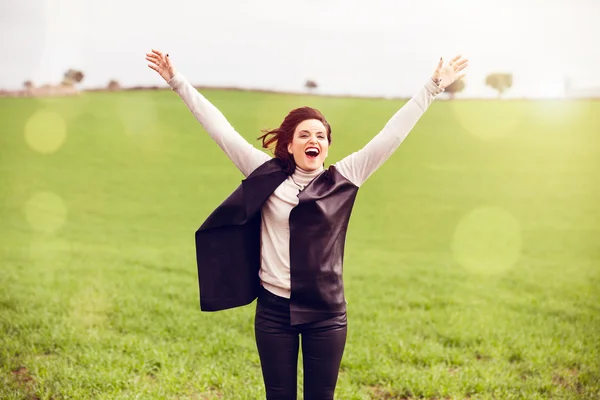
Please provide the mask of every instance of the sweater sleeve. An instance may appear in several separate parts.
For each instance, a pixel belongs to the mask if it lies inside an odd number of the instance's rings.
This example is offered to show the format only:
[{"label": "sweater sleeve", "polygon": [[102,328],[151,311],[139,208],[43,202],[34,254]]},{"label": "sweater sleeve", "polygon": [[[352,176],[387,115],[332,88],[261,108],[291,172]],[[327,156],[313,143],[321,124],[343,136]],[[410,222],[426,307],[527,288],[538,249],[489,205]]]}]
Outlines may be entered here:
[{"label": "sweater sleeve", "polygon": [[357,186],[361,186],[394,152],[406,137],[433,101],[436,95],[444,91],[429,79],[424,86],[401,108],[397,111],[380,132],[364,147],[358,151],[351,154],[335,164],[337,170],[345,177]]},{"label": "sweater sleeve", "polygon": [[271,159],[269,155],[254,147],[243,138],[232,126],[220,111],[192,86],[181,73],[177,71],[175,75],[168,83],[172,90],[176,92],[182,99],[194,116],[210,136],[233,162],[246,178],[254,170],[265,162]]}]

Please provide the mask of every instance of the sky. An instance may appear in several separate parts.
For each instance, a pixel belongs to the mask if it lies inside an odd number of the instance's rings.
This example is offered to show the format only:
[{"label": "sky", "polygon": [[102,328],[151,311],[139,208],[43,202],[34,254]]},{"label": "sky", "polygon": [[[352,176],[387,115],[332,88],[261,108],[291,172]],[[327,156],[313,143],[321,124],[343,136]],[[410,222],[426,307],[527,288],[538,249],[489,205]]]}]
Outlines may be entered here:
[{"label": "sky", "polygon": [[496,96],[496,91],[484,85],[486,74],[494,72],[513,72],[513,87],[506,95],[510,97],[550,97],[564,94],[565,78],[582,88],[600,87],[600,23],[600,0],[298,0],[212,1],[154,0],[137,1],[41,0],[0,0],[0,89],[19,89],[27,79],[37,85],[59,82],[67,68],[81,69],[85,74],[83,88],[105,87],[110,79],[116,79],[124,86],[165,84],[158,75],[147,67],[145,53],[153,47],[168,52],[176,67],[195,85],[240,87],[302,92],[305,80],[314,79],[319,85],[318,92],[328,94],[378,96],[410,96],[429,78],[441,56],[448,59],[459,53],[469,59],[464,96]]}]

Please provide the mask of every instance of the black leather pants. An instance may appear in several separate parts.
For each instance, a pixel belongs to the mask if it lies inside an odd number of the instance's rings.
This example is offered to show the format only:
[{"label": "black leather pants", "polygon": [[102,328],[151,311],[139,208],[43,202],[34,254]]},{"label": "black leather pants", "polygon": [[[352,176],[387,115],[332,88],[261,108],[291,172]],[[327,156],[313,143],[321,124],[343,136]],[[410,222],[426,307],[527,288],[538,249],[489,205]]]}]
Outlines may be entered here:
[{"label": "black leather pants", "polygon": [[345,314],[321,321],[294,326],[290,326],[289,300],[275,295],[263,288],[258,298],[255,319],[255,334],[264,380],[267,400],[297,400],[297,370],[299,349],[301,340],[304,374],[304,399],[317,400],[333,400],[339,369],[346,341],[347,329],[347,320]]}]

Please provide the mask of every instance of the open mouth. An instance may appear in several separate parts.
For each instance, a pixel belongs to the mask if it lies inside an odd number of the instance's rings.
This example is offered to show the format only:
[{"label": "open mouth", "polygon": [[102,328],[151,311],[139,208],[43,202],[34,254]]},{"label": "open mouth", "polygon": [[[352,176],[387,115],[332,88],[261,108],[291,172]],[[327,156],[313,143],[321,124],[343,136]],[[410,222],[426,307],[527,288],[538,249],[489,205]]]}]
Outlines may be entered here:
[{"label": "open mouth", "polygon": [[306,156],[310,159],[312,159],[316,158],[320,154],[320,150],[318,148],[314,147],[310,147],[305,150],[305,152]]}]

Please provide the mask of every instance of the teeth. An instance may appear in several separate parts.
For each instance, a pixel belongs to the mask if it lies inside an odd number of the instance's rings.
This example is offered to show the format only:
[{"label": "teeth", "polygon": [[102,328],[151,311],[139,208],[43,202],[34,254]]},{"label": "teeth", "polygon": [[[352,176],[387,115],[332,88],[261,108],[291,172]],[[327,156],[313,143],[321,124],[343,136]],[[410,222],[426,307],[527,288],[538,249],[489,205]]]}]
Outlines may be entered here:
[{"label": "teeth", "polygon": [[310,148],[305,151],[306,154],[314,155],[318,155],[319,154],[319,150],[314,148]]}]

